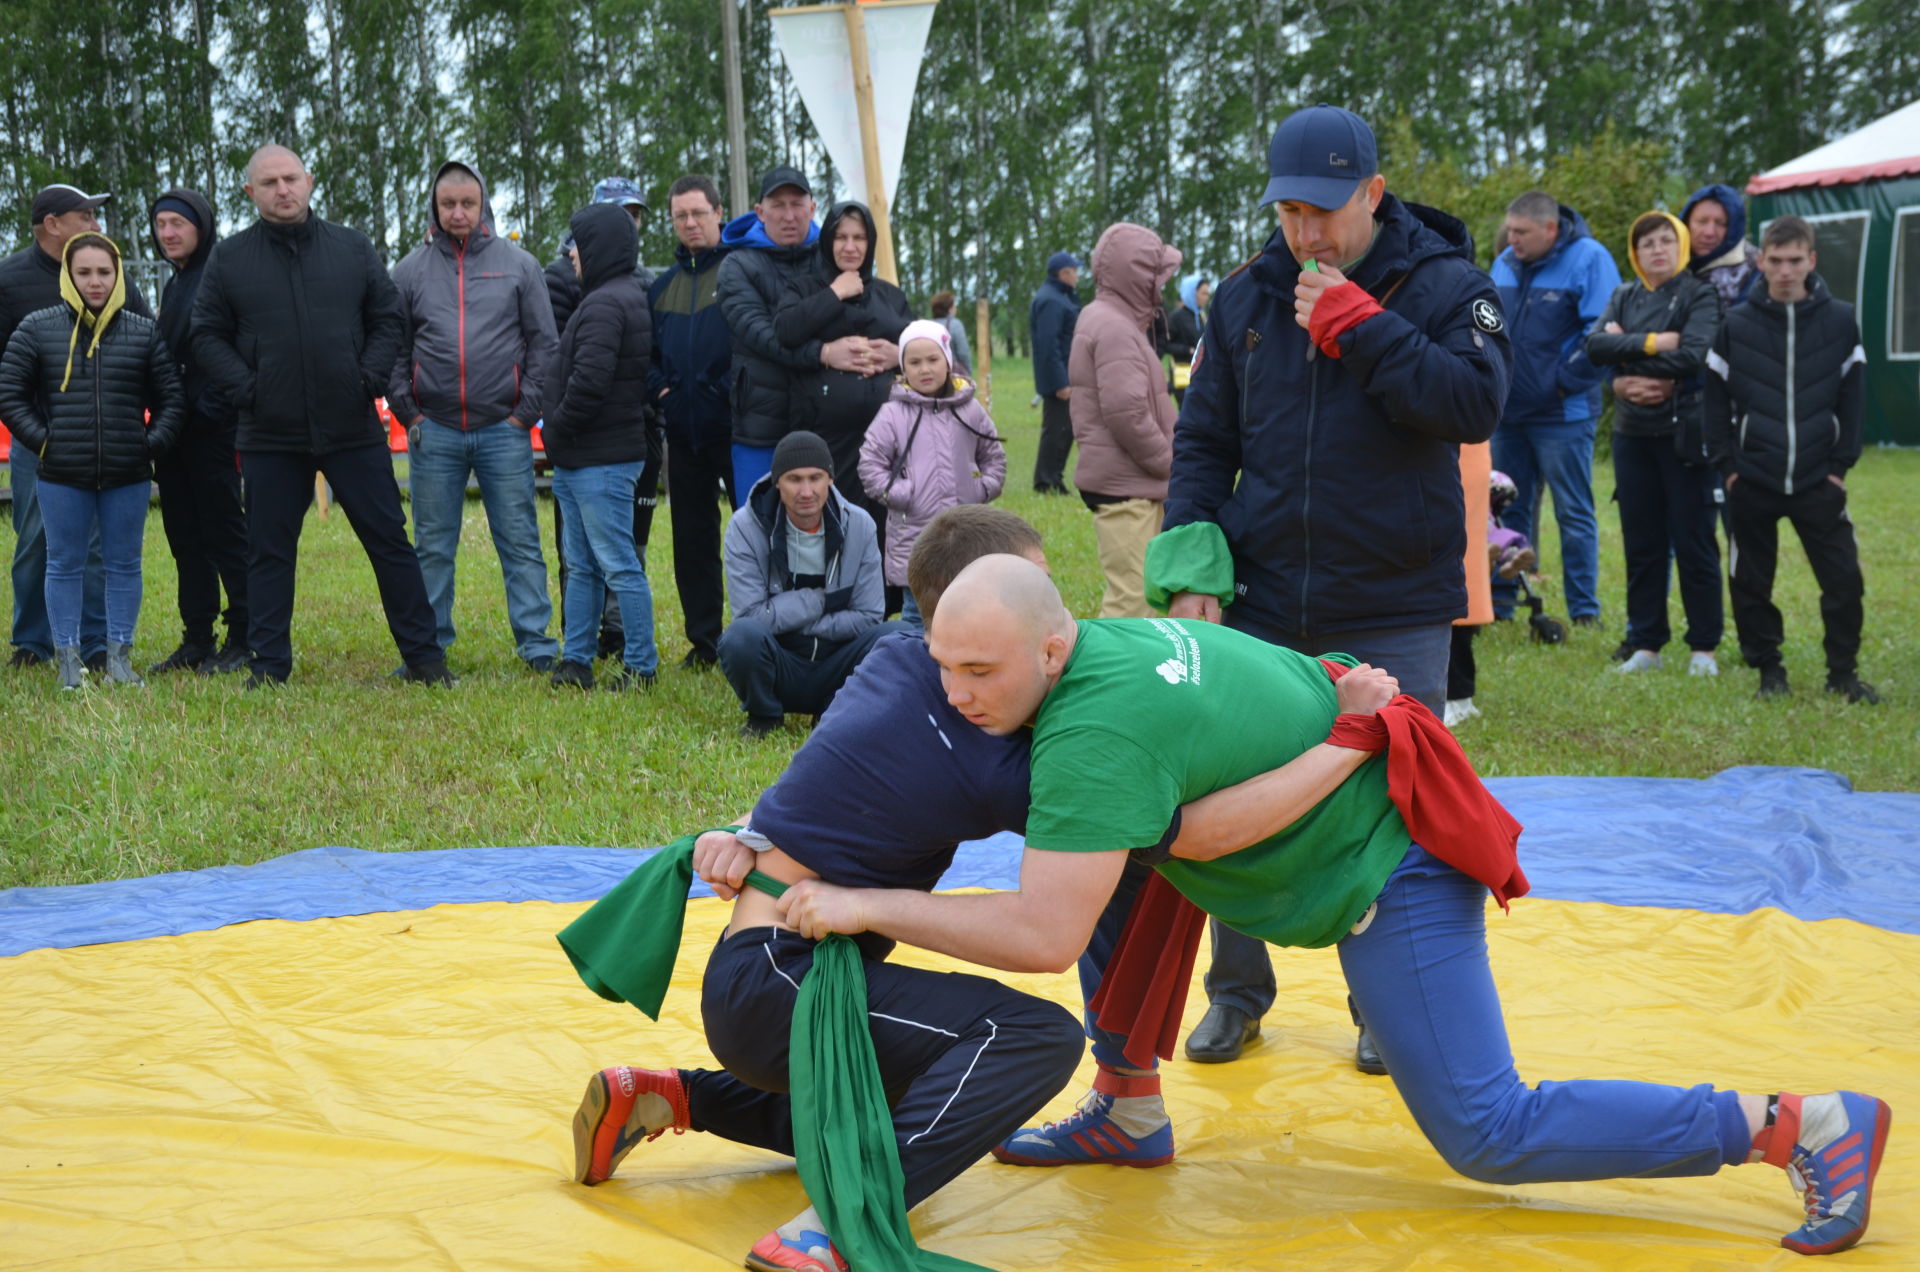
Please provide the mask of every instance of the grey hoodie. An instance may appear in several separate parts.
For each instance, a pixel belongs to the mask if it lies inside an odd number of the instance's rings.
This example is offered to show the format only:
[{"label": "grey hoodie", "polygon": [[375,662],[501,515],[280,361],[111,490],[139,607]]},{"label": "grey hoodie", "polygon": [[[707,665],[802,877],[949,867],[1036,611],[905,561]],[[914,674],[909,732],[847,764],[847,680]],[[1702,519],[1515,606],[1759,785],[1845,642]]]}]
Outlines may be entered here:
[{"label": "grey hoodie", "polygon": [[[444,426],[467,430],[492,424],[511,416],[528,428],[539,421],[546,406],[543,390],[558,342],[544,278],[536,260],[516,243],[498,237],[483,178],[469,163],[442,163],[428,187],[428,237],[392,270],[399,297],[406,336],[388,388],[389,407],[403,424],[423,415]],[[449,170],[465,171],[482,187],[482,219],[462,246],[441,227],[432,189]]]}]

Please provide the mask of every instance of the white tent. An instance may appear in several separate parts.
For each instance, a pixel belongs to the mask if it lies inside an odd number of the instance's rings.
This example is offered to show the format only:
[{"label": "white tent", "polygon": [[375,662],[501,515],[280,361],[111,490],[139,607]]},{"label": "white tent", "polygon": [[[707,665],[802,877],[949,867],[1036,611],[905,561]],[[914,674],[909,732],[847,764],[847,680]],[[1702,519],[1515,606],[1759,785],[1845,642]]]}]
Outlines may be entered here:
[{"label": "white tent", "polygon": [[1920,100],[1915,101],[1861,128],[1754,177],[1746,188],[1751,195],[1813,185],[1834,185],[1920,173]]}]

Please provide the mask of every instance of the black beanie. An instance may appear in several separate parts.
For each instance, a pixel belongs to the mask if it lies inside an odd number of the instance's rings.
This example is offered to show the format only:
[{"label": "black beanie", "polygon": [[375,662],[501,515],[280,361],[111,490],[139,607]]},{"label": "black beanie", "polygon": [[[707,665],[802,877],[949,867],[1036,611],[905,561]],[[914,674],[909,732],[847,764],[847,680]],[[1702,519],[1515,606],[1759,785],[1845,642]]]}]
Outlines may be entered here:
[{"label": "black beanie", "polygon": [[203,235],[209,227],[204,223],[201,212],[185,200],[168,194],[157,200],[153,206],[152,215],[156,217],[160,212],[172,212],[182,216],[194,224]]},{"label": "black beanie", "polygon": [[820,468],[833,475],[832,454],[826,442],[814,432],[798,430],[785,435],[774,448],[771,464],[771,477],[776,482],[786,472],[801,468]]}]

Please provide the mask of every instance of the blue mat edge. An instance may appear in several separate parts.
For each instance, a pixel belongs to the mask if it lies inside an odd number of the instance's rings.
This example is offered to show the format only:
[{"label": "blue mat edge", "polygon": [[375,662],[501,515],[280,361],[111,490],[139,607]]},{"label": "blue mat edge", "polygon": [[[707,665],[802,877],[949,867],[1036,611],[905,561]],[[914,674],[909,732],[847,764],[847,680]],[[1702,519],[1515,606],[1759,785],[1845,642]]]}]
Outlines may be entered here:
[{"label": "blue mat edge", "polygon": [[[1804,920],[1848,918],[1917,936],[1920,930],[1920,794],[1854,792],[1844,776],[1822,770],[1749,765],[1703,779],[1536,777],[1492,778],[1487,785],[1529,828],[1521,841],[1523,862],[1539,898],[1741,913],[1771,905]],[[304,920],[493,901],[575,902],[596,899],[656,850],[569,845],[378,852],[334,846],[302,850],[265,861],[88,884],[0,890],[0,955],[184,934],[262,919]],[[1006,835],[963,845],[941,887],[1017,887],[1021,839]],[[1672,851],[1680,837],[1691,837],[1692,853]],[[1596,837],[1607,838],[1608,853],[1592,852]],[[712,895],[698,880],[691,895]]]}]

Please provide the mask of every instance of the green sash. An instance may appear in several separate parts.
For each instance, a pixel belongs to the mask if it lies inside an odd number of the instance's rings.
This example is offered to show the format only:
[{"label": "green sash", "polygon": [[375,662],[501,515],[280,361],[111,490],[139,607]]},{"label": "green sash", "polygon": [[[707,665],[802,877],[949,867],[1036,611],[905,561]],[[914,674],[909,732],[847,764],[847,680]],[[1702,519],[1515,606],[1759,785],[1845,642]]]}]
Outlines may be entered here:
[{"label": "green sash", "polygon": [[[837,933],[816,944],[812,968],[801,982],[792,1023],[789,1070],[796,1163],[806,1194],[838,1249],[858,1272],[991,1272],[982,1265],[918,1248],[913,1238],[904,1206],[904,1176],[868,1021],[865,971],[858,945]],[[557,935],[582,980],[604,999],[630,1002],[656,1021],[680,944],[696,833],[663,848]],[[749,874],[747,884],[775,898],[788,886],[756,870]]]}]

